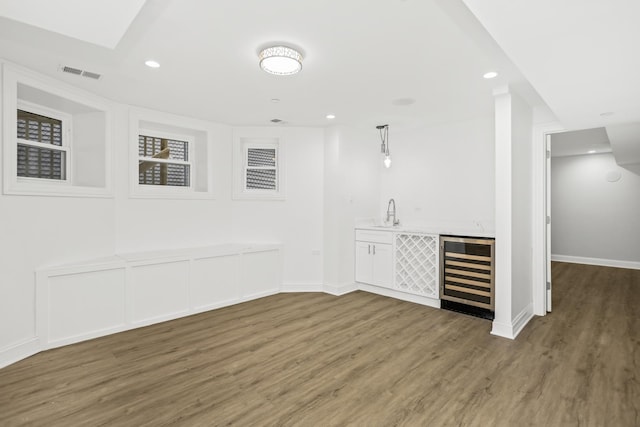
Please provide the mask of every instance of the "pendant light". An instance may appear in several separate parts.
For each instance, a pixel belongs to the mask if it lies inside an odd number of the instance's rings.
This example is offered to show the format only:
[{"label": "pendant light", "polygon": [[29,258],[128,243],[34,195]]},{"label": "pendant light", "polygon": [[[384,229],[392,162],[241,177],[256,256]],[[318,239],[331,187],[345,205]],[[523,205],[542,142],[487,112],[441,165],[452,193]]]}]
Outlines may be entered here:
[{"label": "pendant light", "polygon": [[383,163],[386,168],[390,168],[391,164],[391,158],[390,154],[389,147],[388,131],[389,125],[379,125],[375,128],[379,130],[381,139],[381,153],[385,155]]}]

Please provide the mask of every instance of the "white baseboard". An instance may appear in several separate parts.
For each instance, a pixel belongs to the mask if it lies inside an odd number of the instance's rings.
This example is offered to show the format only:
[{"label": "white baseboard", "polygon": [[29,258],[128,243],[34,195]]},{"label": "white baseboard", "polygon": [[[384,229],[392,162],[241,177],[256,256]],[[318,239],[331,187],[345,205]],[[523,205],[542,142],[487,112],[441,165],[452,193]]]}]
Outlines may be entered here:
[{"label": "white baseboard", "polygon": [[341,285],[331,284],[324,284],[323,289],[324,292],[335,296],[340,296],[358,290],[358,286],[354,283],[346,283]]},{"label": "white baseboard", "polygon": [[304,284],[296,283],[284,283],[281,287],[281,292],[323,292],[323,287],[322,283],[308,283]]},{"label": "white baseboard", "polygon": [[632,269],[640,269],[640,262],[629,261],[619,260],[615,260],[596,258],[580,257],[563,255],[551,254],[551,260],[553,261],[582,264],[594,265],[601,266],[621,268]]},{"label": "white baseboard", "polygon": [[60,347],[109,335],[125,331],[129,329],[136,328],[142,326],[146,326],[146,324],[141,325],[136,325],[132,327],[123,325],[94,330],[90,332],[62,338],[49,340],[43,339],[39,351],[42,351]]},{"label": "white baseboard", "polygon": [[530,303],[514,318],[513,322],[513,333],[515,339],[518,335],[530,320],[534,317],[532,304]]},{"label": "white baseboard", "polygon": [[500,322],[493,320],[491,334],[494,335],[514,340],[526,325],[534,316],[531,302],[509,323]]},{"label": "white baseboard", "polygon": [[37,353],[41,350],[39,340],[36,336],[22,341],[4,348],[0,349],[0,368],[3,368],[20,360],[24,359]]},{"label": "white baseboard", "polygon": [[359,289],[364,291],[405,301],[436,308],[440,308],[440,299],[436,299],[415,295],[402,292],[391,289],[360,283],[359,284]]}]

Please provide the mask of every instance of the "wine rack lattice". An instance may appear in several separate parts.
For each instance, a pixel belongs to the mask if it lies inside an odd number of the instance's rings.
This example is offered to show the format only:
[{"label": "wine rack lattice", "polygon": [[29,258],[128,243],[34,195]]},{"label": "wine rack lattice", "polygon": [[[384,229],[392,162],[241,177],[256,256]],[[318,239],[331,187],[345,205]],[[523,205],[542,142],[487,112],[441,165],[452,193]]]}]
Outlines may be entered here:
[{"label": "wine rack lattice", "polygon": [[438,298],[438,287],[437,280],[438,276],[437,265],[437,261],[438,241],[437,236],[406,234],[397,234],[395,242],[395,285],[396,289],[419,295]]}]

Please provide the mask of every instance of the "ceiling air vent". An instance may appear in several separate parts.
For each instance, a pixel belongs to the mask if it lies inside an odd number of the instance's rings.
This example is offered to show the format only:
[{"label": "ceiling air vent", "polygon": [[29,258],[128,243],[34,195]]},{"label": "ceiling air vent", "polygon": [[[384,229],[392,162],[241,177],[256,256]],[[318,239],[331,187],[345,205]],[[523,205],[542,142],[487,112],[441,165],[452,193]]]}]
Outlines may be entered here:
[{"label": "ceiling air vent", "polygon": [[270,120],[272,123],[279,123],[283,121],[280,119],[275,118]]},{"label": "ceiling air vent", "polygon": [[81,76],[97,80],[101,78],[101,74],[96,73],[89,71],[79,69],[67,66],[63,66],[59,68],[62,70],[60,71],[67,73]]},{"label": "ceiling air vent", "polygon": [[68,73],[76,75],[80,75],[82,74],[82,70],[74,68],[68,66],[64,66],[62,69],[62,71]]},{"label": "ceiling air vent", "polygon": [[93,72],[87,71],[83,71],[82,76],[89,78],[96,79],[96,80],[100,78],[101,76],[102,75]]}]

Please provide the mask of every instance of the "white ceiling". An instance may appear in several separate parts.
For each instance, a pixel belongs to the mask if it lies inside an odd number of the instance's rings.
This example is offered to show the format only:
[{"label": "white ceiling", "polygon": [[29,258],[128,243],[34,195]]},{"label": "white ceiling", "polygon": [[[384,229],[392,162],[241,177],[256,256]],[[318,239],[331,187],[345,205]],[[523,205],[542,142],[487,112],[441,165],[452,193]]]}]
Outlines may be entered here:
[{"label": "white ceiling", "polygon": [[[587,129],[621,123],[640,122],[640,56],[639,52],[640,32],[640,1],[634,0],[464,0],[480,21],[528,80],[567,129]],[[614,113],[602,117],[602,113]]]},{"label": "white ceiling", "polygon": [[608,135],[605,128],[590,129],[553,134],[551,138],[551,157],[558,157],[591,154],[590,151],[595,151],[596,154],[611,152],[612,150]]},{"label": "white ceiling", "polygon": [[7,18],[108,48],[115,48],[127,30],[145,2],[145,0],[109,0],[108,2],[79,0],[3,0],[0,4],[0,15]]},{"label": "white ceiling", "polygon": [[[508,83],[519,89],[533,104],[543,104],[535,92],[460,0],[304,0],[151,0],[145,3],[120,41],[110,50],[110,43],[95,40],[105,27],[117,26],[131,17],[117,14],[127,1],[95,0],[90,2],[102,24],[80,34],[70,31],[76,23],[88,17],[78,9],[64,9],[69,18],[62,26],[67,28],[36,27],[0,17],[0,56],[117,101],[229,124],[244,125],[268,125],[273,117],[295,126],[325,126],[331,124],[411,126],[420,126],[493,115],[493,87]],[[259,69],[257,51],[269,43],[283,43],[302,49],[305,58],[302,73],[288,77],[268,75]],[[63,74],[58,70],[62,64],[103,74],[99,81]],[[491,81],[481,78],[484,73],[496,68],[501,76]],[[162,63],[159,69],[146,68],[143,63],[150,57]],[[331,112],[338,117],[332,123],[324,117]],[[19,20],[39,25],[23,15]],[[42,14],[36,10],[31,10],[34,17]],[[63,4],[60,0],[42,3]],[[135,5],[126,10],[133,12]]]},{"label": "white ceiling", "polygon": [[[636,53],[640,32],[640,2],[636,0],[583,1],[467,0],[351,0],[347,2],[334,0],[243,0],[148,0],[4,0],[0,5],[0,56],[118,101],[230,124],[265,125],[276,117],[291,125],[316,126],[345,123],[368,126],[389,122],[392,126],[432,125],[493,114],[492,88],[508,83],[535,105],[547,104],[567,129],[574,130],[640,122],[640,55]],[[258,68],[257,51],[269,43],[285,43],[304,51],[304,71],[289,77],[267,75]],[[98,81],[63,74],[58,70],[62,64],[103,74]],[[480,76],[493,68],[501,73],[497,79],[488,82]],[[163,65],[154,71],[142,64],[151,57]],[[330,112],[338,117],[330,123],[324,116]]]}]

